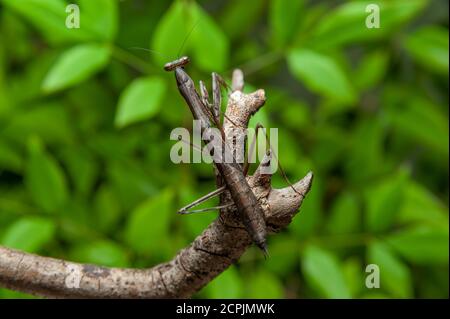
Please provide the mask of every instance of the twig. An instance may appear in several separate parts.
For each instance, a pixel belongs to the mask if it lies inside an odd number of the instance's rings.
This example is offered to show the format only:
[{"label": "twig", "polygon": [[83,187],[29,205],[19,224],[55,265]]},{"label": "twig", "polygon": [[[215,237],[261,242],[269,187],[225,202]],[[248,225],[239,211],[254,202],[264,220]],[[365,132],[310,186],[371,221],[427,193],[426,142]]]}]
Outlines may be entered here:
[{"label": "twig", "polygon": [[[231,265],[237,261],[251,243],[251,239],[243,226],[234,206],[222,209],[219,217],[214,221],[187,247],[181,250],[172,260],[149,269],[133,269],[109,268],[85,264],[80,264],[52,258],[34,255],[3,247],[0,247],[0,286],[41,296],[63,298],[183,298],[190,297]],[[272,176],[260,173],[261,165],[252,176],[246,177],[250,187],[263,208],[265,219],[269,232],[276,232],[289,224],[297,212],[312,183],[312,173],[308,173],[303,179],[293,185],[298,194],[289,186],[282,189],[273,189],[270,184]],[[245,94],[237,90],[230,95],[226,112],[233,121],[247,127],[249,118],[264,104],[265,98],[263,89],[250,94]],[[228,191],[221,195],[220,205],[231,202]],[[233,126],[230,121],[224,120],[224,131],[231,130]],[[233,83],[240,82],[235,79]],[[241,87],[240,83],[235,88]]]}]

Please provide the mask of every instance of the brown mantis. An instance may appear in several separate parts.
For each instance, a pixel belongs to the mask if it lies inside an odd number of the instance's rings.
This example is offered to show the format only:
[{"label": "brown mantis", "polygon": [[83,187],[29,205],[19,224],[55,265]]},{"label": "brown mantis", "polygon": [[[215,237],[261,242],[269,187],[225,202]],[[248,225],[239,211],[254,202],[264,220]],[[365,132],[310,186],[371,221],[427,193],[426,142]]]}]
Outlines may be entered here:
[{"label": "brown mantis", "polygon": [[[214,163],[225,185],[195,201],[179,210],[179,213],[184,214],[193,213],[189,209],[210,198],[219,194],[228,189],[243,223],[252,240],[263,252],[266,257],[268,253],[266,241],[267,233],[263,210],[260,204],[251,189],[245,177],[248,171],[248,164],[247,160],[242,168],[235,158],[230,162],[225,162],[221,154],[213,153],[212,155]],[[220,107],[221,101],[220,86],[226,86],[225,81],[216,73],[212,73],[212,81],[213,101],[212,105],[209,104],[207,91],[202,81],[200,83],[200,95],[197,91],[193,81],[185,71],[183,67],[189,63],[189,58],[185,56],[168,63],[163,67],[167,71],[174,71],[178,89],[189,107],[194,119],[199,120],[201,126],[202,138],[205,143],[210,143],[216,146],[220,149],[224,149],[225,153],[229,152],[222,127],[220,121]],[[212,122],[221,130],[221,136],[211,138],[211,135],[206,134],[212,127]],[[232,204],[215,207],[215,209],[219,209],[227,207]],[[197,210],[197,212],[205,210]]]}]

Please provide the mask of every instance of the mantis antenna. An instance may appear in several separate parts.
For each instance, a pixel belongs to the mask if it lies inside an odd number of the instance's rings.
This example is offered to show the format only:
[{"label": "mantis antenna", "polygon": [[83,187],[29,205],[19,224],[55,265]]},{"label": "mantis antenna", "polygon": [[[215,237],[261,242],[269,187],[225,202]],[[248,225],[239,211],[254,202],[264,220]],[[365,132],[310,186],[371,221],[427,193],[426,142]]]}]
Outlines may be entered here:
[{"label": "mantis antenna", "polygon": [[194,29],[196,28],[200,21],[200,18],[197,19],[197,20],[186,35],[177,53],[177,58],[181,57],[180,56],[180,54],[185,45],[187,41],[191,35]]},{"label": "mantis antenna", "polygon": [[140,50],[148,52],[157,54],[166,58],[170,58],[168,56],[156,50],[143,48],[141,47],[131,47],[128,49],[133,50]]},{"label": "mantis antenna", "polygon": [[[183,58],[179,59],[181,51],[182,51],[187,41],[191,35],[194,29],[196,28],[200,21],[200,17],[191,28],[184,38],[180,47],[177,53],[177,60],[183,60]],[[156,50],[139,47],[131,47],[128,49],[133,50],[140,50],[152,53],[157,54],[168,59],[169,60],[172,58]],[[184,64],[188,64],[186,63],[185,63],[182,61]],[[173,69],[168,69],[171,70]]]}]

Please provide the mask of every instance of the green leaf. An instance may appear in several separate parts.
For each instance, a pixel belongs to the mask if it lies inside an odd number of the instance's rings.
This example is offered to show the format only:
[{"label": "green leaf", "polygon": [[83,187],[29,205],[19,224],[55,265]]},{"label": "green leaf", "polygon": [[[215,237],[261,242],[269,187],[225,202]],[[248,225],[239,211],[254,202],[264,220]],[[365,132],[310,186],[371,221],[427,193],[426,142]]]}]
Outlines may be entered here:
[{"label": "green leaf", "polygon": [[63,172],[58,164],[50,154],[46,153],[39,140],[34,139],[29,142],[29,158],[26,167],[26,185],[31,196],[36,204],[43,210],[50,213],[56,213],[63,205],[66,202],[68,195],[66,180]]},{"label": "green leaf", "polygon": [[391,89],[398,91],[393,93],[395,101],[387,99],[385,106],[388,108],[388,114],[396,133],[399,133],[410,139],[414,144],[419,143],[425,146],[431,150],[436,151],[447,159],[449,155],[449,135],[448,116],[442,110],[443,107],[434,104],[427,99],[419,95],[409,92],[413,88],[406,89],[402,92],[396,87]]},{"label": "green leaf", "polygon": [[417,298],[428,299],[443,299],[448,296],[449,286],[449,269],[448,265],[442,267],[438,267],[430,266],[421,268],[424,270],[424,275],[415,277],[415,284],[417,293],[416,294]]},{"label": "green leaf", "polygon": [[351,296],[349,287],[347,285],[343,271],[336,257],[332,254],[318,247],[317,247],[311,245],[306,247],[301,260],[303,273],[310,286],[314,288],[321,297],[330,298],[350,298]]},{"label": "green leaf", "polygon": [[415,227],[406,229],[385,238],[386,242],[392,246],[392,248],[409,261],[416,264],[431,265],[448,265],[449,259],[449,238],[448,225],[445,226],[448,228],[426,227]]},{"label": "green leaf", "polygon": [[[5,57],[5,52],[4,48],[7,47],[9,56],[13,56],[18,63],[22,63],[29,60],[33,55],[33,43],[29,42],[30,30],[21,18],[16,13],[4,6],[5,10],[2,10],[2,47],[0,55],[0,58],[3,62]],[[13,47],[7,44],[12,42],[16,43]],[[0,77],[0,84],[4,80]]]},{"label": "green leaf", "polygon": [[164,65],[167,61],[167,57],[171,57],[174,59],[179,55],[179,51],[184,41],[189,34],[189,32],[192,28],[192,22],[190,18],[191,16],[190,5],[184,1],[174,1],[170,7],[161,18],[157,25],[151,42],[150,49],[163,54],[164,56],[157,54],[153,55],[155,62],[159,65]]},{"label": "green leaf", "polygon": [[248,0],[244,1],[240,0],[231,0],[226,2],[226,7],[222,11],[219,17],[221,27],[222,25],[223,30],[229,39],[241,38],[245,37],[248,33],[258,21],[264,13],[263,13],[266,7],[266,2],[258,0]]},{"label": "green leaf", "polygon": [[359,228],[361,216],[357,197],[353,193],[349,192],[344,192],[334,201],[331,210],[331,215],[328,220],[327,227],[329,234],[342,234],[356,232]]},{"label": "green leaf", "polygon": [[77,191],[82,194],[89,194],[98,176],[98,170],[99,172],[98,164],[95,159],[90,152],[83,148],[74,147],[72,148],[68,148],[63,151],[62,155],[64,159],[64,163],[67,168],[74,185]]},{"label": "green leaf", "polygon": [[297,251],[299,246],[298,240],[293,236],[286,235],[282,234],[278,234],[277,236],[271,239],[270,244],[269,252],[271,258],[265,261],[265,268],[274,274],[280,277],[280,278],[284,277],[292,271],[295,271],[298,263],[298,256],[292,253],[293,251]]},{"label": "green leaf", "polygon": [[111,52],[109,46],[96,44],[81,44],[71,48],[63,53],[49,72],[44,80],[42,87],[45,92],[50,93],[70,87],[86,80],[94,74],[106,66],[109,60]]},{"label": "green leaf", "polygon": [[284,298],[284,294],[283,287],[279,279],[270,273],[264,270],[259,270],[252,274],[246,281],[246,286],[248,290],[247,297],[257,299],[275,299]]},{"label": "green leaf", "polygon": [[298,25],[300,19],[298,17],[302,14],[303,0],[272,0],[268,11],[269,13],[269,23],[271,30],[273,38],[277,46],[283,46],[289,43],[295,33],[297,29]]},{"label": "green leaf", "polygon": [[119,220],[121,216],[121,209],[120,204],[113,191],[108,186],[104,185],[96,192],[94,201],[95,215],[96,226],[97,225],[101,231],[105,232],[109,232],[115,229]]},{"label": "green leaf", "polygon": [[342,69],[339,66],[331,57],[306,49],[297,49],[291,51],[287,56],[289,68],[291,72],[297,79],[305,84],[308,88],[314,92],[329,98],[345,103],[353,103],[356,98],[354,90]]},{"label": "green leaf", "polygon": [[193,57],[197,66],[201,69],[209,72],[213,70],[218,72],[226,69],[228,63],[229,45],[227,37],[214,21],[196,2],[192,2],[192,18],[195,22],[190,45]]},{"label": "green leaf", "polygon": [[323,124],[314,125],[313,129],[315,142],[312,151],[312,161],[317,167],[317,169],[326,170],[335,167],[336,163],[340,161],[341,157],[345,155],[346,148],[349,141],[349,137],[347,133],[340,128],[323,123]]},{"label": "green leaf", "polygon": [[368,263],[375,264],[380,268],[380,288],[391,293],[393,297],[400,298],[408,298],[412,297],[412,284],[410,272],[408,268],[391,250],[387,245],[381,242],[375,241],[369,245],[367,255]]},{"label": "green leaf", "polygon": [[70,13],[66,12],[67,3],[62,0],[19,0],[0,0],[4,5],[19,14],[33,24],[43,35],[46,39],[52,43],[71,43],[79,41],[98,40],[110,40],[114,38],[116,31],[118,21],[117,16],[117,2],[114,0],[97,0],[99,1],[83,0],[79,0],[80,10],[80,28],[69,29],[66,25],[66,21]]},{"label": "green leaf", "polygon": [[69,254],[72,260],[77,262],[95,264],[103,266],[114,267],[126,267],[129,265],[128,256],[126,252],[122,247],[115,243],[110,241],[96,241],[85,244],[81,244],[74,246],[71,250]]},{"label": "green leaf", "polygon": [[344,166],[346,171],[347,179],[357,185],[363,185],[371,181],[375,178],[389,169],[389,164],[383,165],[378,164],[381,162],[385,162],[384,153],[387,126],[383,116],[372,116],[372,117],[359,119],[354,128],[350,133],[347,142],[350,142],[350,149],[345,154],[346,157]]},{"label": "green leaf", "polygon": [[2,4],[11,9],[25,18],[33,24],[49,41],[58,43],[77,40],[86,38],[87,35],[82,28],[78,29],[68,29],[65,24],[66,18],[66,3],[62,0],[49,0],[45,1],[37,0],[24,0],[20,1],[14,0],[1,0]]},{"label": "green leaf", "polygon": [[161,248],[163,247],[170,236],[169,231],[169,224],[171,217],[173,214],[172,205],[173,195],[171,191],[167,190],[158,195],[147,200],[134,209],[129,218],[125,230],[125,238],[128,244],[137,252],[143,254],[161,254]]},{"label": "green leaf", "polygon": [[448,29],[438,26],[427,26],[418,30],[411,34],[406,38],[405,47],[408,52],[417,62],[429,70],[436,73],[445,75],[448,74],[449,68],[449,34]]},{"label": "green leaf", "polygon": [[389,56],[386,51],[379,50],[370,53],[364,56],[353,76],[356,80],[354,85],[361,91],[373,88],[375,86],[382,80],[386,73],[388,69],[389,63]]},{"label": "green leaf", "polygon": [[53,239],[55,230],[55,225],[53,221],[49,219],[34,217],[25,217],[18,220],[7,228],[5,233],[1,240],[1,244],[8,247],[23,250],[32,253],[38,252],[48,243]]},{"label": "green leaf", "polygon": [[207,285],[204,290],[208,298],[220,299],[235,298],[242,298],[243,296],[244,285],[240,276],[238,272],[235,267],[231,267],[222,273]]},{"label": "green leaf", "polygon": [[48,72],[54,63],[55,60],[58,55],[57,52],[52,50],[53,51],[45,51],[39,55],[39,58],[32,59],[29,63],[26,64],[22,72],[18,73],[14,72],[14,76],[9,79],[10,83],[8,93],[11,98],[11,102],[28,104],[32,101],[42,97],[42,84]]},{"label": "green leaf", "polygon": [[365,287],[365,281],[363,269],[364,269],[361,263],[361,260],[357,257],[351,257],[345,261],[342,266],[342,271],[343,271],[346,283],[349,288],[351,295],[353,298],[359,295],[359,294]]},{"label": "green leaf", "polygon": [[[316,175],[314,178],[314,185],[302,203],[301,212],[291,223],[290,227],[295,233],[295,235],[301,238],[307,238],[311,236],[316,232],[317,228],[321,225],[323,216],[323,209],[324,187],[324,183],[319,176]],[[309,167],[314,171],[316,171],[313,167]]]},{"label": "green leaf", "polygon": [[394,222],[401,209],[403,201],[403,190],[407,180],[408,174],[406,170],[402,169],[396,174],[387,178],[381,182],[366,189],[365,195],[366,199],[366,225],[369,230],[373,232],[380,232],[388,229]]},{"label": "green leaf", "polygon": [[[152,196],[158,193],[160,189],[152,179],[151,175],[148,174],[147,170],[143,170],[142,163],[136,160],[128,159],[124,161],[108,161],[108,176],[113,187],[114,191],[124,210],[129,211],[132,209],[145,198]],[[111,151],[119,149],[113,144],[110,146],[112,147]],[[152,156],[158,152],[151,152]]]},{"label": "green leaf", "polygon": [[118,7],[116,0],[78,0],[80,8],[80,29],[83,28],[88,30],[91,35],[96,38],[94,39],[110,41],[114,39],[117,32],[118,22]]},{"label": "green leaf", "polygon": [[[156,28],[152,42],[151,49],[162,53],[166,56],[175,58],[187,50],[191,51],[197,66],[201,69],[208,71],[212,70],[219,71],[224,70],[228,62],[228,57],[229,45],[227,37],[208,14],[197,3],[193,2],[175,1],[159,22]],[[155,61],[159,64],[166,62],[167,58],[155,57]],[[185,32],[180,32],[180,30],[185,30]],[[181,52],[180,53],[180,49],[185,49]]]},{"label": "green leaf", "polygon": [[359,1],[349,2],[341,5],[322,18],[308,43],[317,47],[329,47],[348,44],[355,44],[359,42],[377,40],[384,38],[394,32],[400,26],[410,20],[423,9],[427,2],[426,0],[390,0],[386,1],[378,1],[374,3],[380,7],[380,28],[375,28],[369,29],[366,25],[366,18],[372,13],[366,12],[366,8],[373,1]]},{"label": "green leaf", "polygon": [[23,162],[22,158],[18,151],[11,145],[5,142],[0,139],[0,169],[5,168],[12,171],[18,172],[22,169]]},{"label": "green leaf", "polygon": [[37,297],[33,295],[19,292],[17,291],[1,288],[0,289],[0,297],[3,299],[37,299]]},{"label": "green leaf", "polygon": [[398,216],[398,220],[402,223],[410,223],[414,222],[419,223],[429,223],[436,226],[448,224],[448,207],[445,206],[437,196],[432,193],[420,184],[410,180],[405,186],[404,191],[404,198],[402,208]]},{"label": "green leaf", "polygon": [[[302,101],[286,99],[283,99],[283,105],[285,105],[285,109],[283,111],[280,115],[284,124],[287,128],[291,128],[297,131],[306,131],[311,123],[311,109],[308,104]],[[274,105],[278,105],[278,102],[274,102],[273,101]],[[274,100],[272,96],[272,101]]]},{"label": "green leaf", "polygon": [[[17,110],[15,114],[9,117],[8,124],[3,128],[2,135],[18,144],[26,144],[30,136],[37,135],[48,144],[64,144],[69,143],[73,140],[73,136],[70,116],[61,104],[51,102],[47,102],[43,104],[32,105],[28,108]],[[50,122],[48,119],[52,119]]]},{"label": "green leaf", "polygon": [[166,85],[165,81],[158,77],[148,77],[146,78],[141,78],[134,81],[124,90],[119,100],[115,121],[116,127],[124,127],[133,123],[151,118],[159,112],[166,90]]}]

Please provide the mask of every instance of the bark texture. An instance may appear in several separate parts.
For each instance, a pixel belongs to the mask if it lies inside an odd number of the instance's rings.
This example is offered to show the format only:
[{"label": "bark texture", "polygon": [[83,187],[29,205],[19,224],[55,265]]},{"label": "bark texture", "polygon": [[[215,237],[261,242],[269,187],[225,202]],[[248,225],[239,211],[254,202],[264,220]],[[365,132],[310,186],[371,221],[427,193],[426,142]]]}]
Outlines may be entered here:
[{"label": "bark texture", "polygon": [[[251,239],[241,222],[234,205],[221,210],[217,219],[213,222],[188,246],[180,251],[171,261],[157,265],[149,269],[136,269],[108,268],[94,265],[73,263],[68,261],[34,255],[0,246],[0,286],[41,296],[56,298],[188,298],[239,259],[251,243]],[[309,173],[302,179],[293,185],[296,191],[291,186],[281,189],[272,189],[271,184],[271,175],[261,173],[261,165],[267,165],[272,157],[268,153],[253,176],[247,177],[249,185],[263,208],[268,232],[273,233],[287,226],[298,211],[303,200],[311,186],[313,174]],[[247,95],[243,93],[244,81],[242,71],[234,70],[232,82],[232,92],[229,97],[226,113],[229,120],[225,119],[223,125],[226,133],[237,128],[234,126],[247,127],[250,118],[265,102],[265,95],[263,89]],[[231,201],[230,193],[226,192],[221,195],[221,205]],[[234,141],[228,141],[233,148]]]}]

